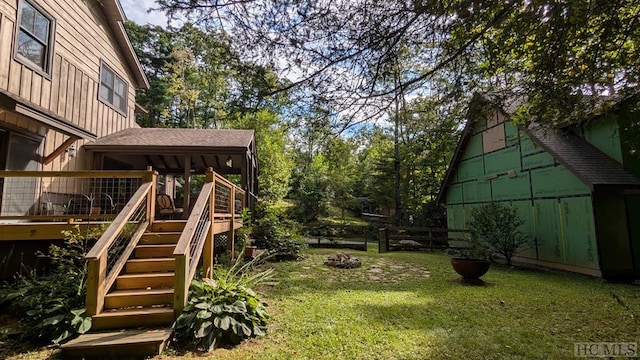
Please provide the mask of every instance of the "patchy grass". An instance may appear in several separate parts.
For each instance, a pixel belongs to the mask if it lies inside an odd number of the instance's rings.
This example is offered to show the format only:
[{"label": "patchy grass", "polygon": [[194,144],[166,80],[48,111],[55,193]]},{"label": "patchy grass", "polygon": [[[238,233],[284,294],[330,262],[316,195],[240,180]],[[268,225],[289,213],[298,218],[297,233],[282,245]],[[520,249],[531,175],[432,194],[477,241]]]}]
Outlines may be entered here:
[{"label": "patchy grass", "polygon": [[[606,341],[637,341],[640,333],[640,288],[632,285],[611,284],[579,275],[518,269],[496,266],[484,277],[484,286],[472,286],[460,282],[450,266],[448,257],[444,255],[413,252],[384,254],[349,252],[363,261],[363,268],[346,270],[324,267],[323,260],[337,250],[315,249],[301,262],[275,264],[280,283],[273,288],[263,289],[273,315],[269,334],[266,338],[252,341],[231,350],[217,350],[208,356],[217,359],[336,359],[451,359],[474,358],[498,359],[573,358],[573,342]],[[615,300],[614,293],[623,303]]]},{"label": "patchy grass", "polygon": [[[371,248],[369,252],[347,251],[364,263],[359,269],[337,269],[324,266],[323,262],[335,249],[311,249],[303,261],[271,264],[276,269],[279,285],[260,289],[269,305],[272,316],[268,337],[247,342],[233,349],[219,349],[210,354],[165,354],[162,359],[194,358],[229,359],[452,359],[473,358],[498,359],[544,359],[573,358],[573,343],[578,342],[637,342],[640,331],[640,287],[632,285],[614,284],[578,275],[494,266],[484,278],[484,285],[474,286],[460,282],[450,266],[446,255],[416,252],[376,253]],[[42,351],[42,357],[25,356],[30,359],[45,358],[51,353]]]}]

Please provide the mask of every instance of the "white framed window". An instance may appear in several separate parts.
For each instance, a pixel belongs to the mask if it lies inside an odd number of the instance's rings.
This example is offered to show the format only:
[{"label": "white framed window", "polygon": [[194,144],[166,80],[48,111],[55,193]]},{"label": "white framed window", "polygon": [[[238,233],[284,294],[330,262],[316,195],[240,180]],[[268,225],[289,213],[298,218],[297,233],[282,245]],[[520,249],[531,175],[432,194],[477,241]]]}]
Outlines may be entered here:
[{"label": "white framed window", "polygon": [[100,76],[99,99],[115,109],[122,114],[126,116],[127,112],[128,84],[119,75],[103,62],[101,62]]},{"label": "white framed window", "polygon": [[21,62],[37,71],[50,75],[53,55],[53,50],[55,27],[55,19],[34,2],[29,0],[19,0],[19,19],[17,24],[15,54],[16,60]]}]

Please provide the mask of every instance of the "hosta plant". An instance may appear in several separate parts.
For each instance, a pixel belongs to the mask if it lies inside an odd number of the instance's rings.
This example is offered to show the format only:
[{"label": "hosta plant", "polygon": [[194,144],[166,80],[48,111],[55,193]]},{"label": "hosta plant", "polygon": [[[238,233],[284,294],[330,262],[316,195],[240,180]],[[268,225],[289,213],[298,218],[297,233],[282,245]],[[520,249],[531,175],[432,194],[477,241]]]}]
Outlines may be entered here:
[{"label": "hosta plant", "polygon": [[85,312],[86,280],[87,276],[86,263],[84,257],[89,247],[89,242],[99,237],[101,229],[93,231],[82,231],[76,226],[74,230],[62,232],[66,241],[63,246],[51,245],[48,254],[40,254],[51,262],[49,272],[45,275],[38,274],[34,271],[30,271],[25,275],[17,277],[15,283],[0,288],[0,308],[22,319],[25,326],[23,336],[27,339],[41,343],[49,343],[60,344],[78,335],[86,332],[91,328],[92,320]]},{"label": "hosta plant", "polygon": [[266,303],[260,301],[256,293],[248,287],[270,279],[272,269],[251,275],[248,271],[251,263],[243,265],[237,260],[230,270],[218,270],[213,279],[194,280],[191,284],[188,303],[174,325],[177,339],[180,343],[188,343],[201,350],[210,351],[214,348],[221,345],[235,345],[248,338],[262,336],[266,334],[266,325],[269,318],[266,308]]}]

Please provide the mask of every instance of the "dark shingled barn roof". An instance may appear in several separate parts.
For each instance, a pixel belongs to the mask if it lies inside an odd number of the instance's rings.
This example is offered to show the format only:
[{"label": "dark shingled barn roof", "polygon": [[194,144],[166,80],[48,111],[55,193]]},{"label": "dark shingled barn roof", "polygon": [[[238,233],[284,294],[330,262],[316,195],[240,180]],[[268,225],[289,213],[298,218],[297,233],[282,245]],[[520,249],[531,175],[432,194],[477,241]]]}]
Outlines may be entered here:
[{"label": "dark shingled barn roof", "polygon": [[[622,165],[583,139],[569,131],[563,131],[563,129],[554,129],[536,124],[531,124],[528,129],[523,129],[532,139],[536,143],[542,147],[593,191],[596,186],[607,186],[640,187],[640,179],[625,170]],[[461,154],[471,136],[475,118],[468,115],[468,120],[463,131],[457,147],[441,186],[437,202],[443,203],[449,183],[453,174],[456,170]],[[476,94],[471,102],[489,103],[486,97]],[[500,109],[507,118],[512,114],[516,106],[512,106],[513,109]]]},{"label": "dark shingled barn roof", "polygon": [[192,129],[171,128],[128,128],[98,139],[94,142],[85,145],[86,148],[92,150],[100,148],[121,146],[132,147],[156,147],[205,148],[209,147],[222,148],[229,148],[248,147],[253,140],[254,134],[253,130]]},{"label": "dark shingled barn roof", "polygon": [[583,182],[593,190],[596,185],[611,185],[640,186],[640,180],[623,169],[622,165],[605,154],[583,139],[570,132],[562,133],[541,126],[537,124],[532,124],[525,132],[531,136],[533,140],[541,146]]}]

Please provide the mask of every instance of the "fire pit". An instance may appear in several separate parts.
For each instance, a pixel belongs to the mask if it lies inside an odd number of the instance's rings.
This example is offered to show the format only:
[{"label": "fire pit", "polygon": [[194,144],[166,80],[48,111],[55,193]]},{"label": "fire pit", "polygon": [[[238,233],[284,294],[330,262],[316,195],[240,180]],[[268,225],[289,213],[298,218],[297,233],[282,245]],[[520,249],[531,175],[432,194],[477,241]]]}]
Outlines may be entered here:
[{"label": "fire pit", "polygon": [[327,261],[325,261],[325,265],[334,267],[339,268],[343,268],[347,269],[360,267],[362,265],[360,260],[346,253],[337,253],[337,254],[329,256]]}]

